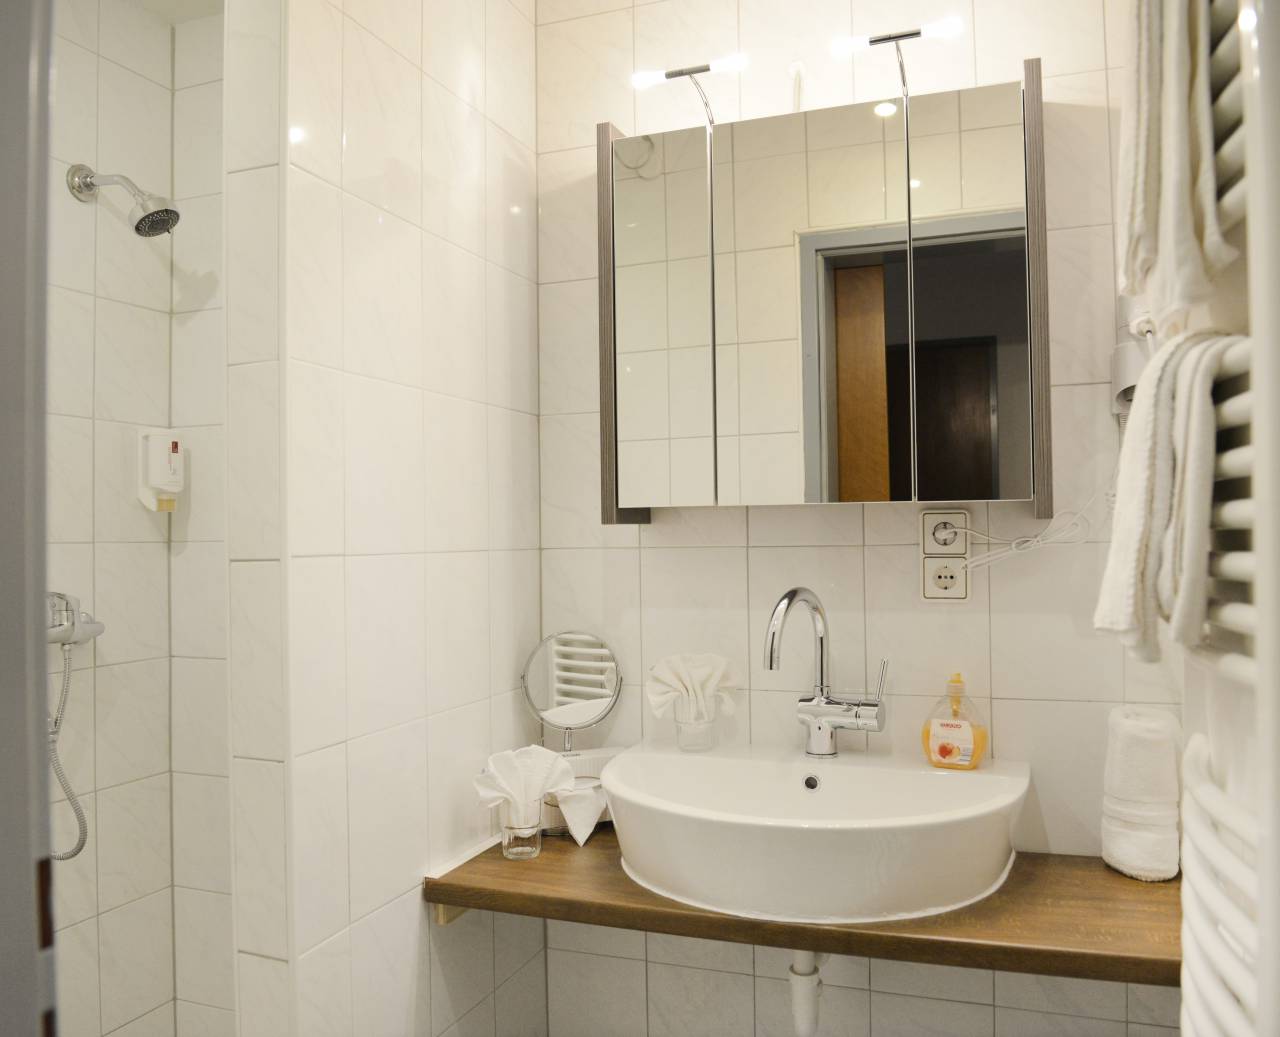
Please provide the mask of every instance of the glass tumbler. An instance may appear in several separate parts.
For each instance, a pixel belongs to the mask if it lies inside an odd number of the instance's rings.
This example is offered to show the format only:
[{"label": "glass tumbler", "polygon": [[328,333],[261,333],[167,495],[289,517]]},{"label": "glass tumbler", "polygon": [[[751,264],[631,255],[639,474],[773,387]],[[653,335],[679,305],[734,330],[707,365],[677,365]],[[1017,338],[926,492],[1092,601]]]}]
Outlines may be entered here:
[{"label": "glass tumbler", "polygon": [[715,744],[715,729],[717,709],[717,698],[712,696],[705,699],[705,710],[698,710],[686,701],[678,701],[675,708],[676,741],[678,749],[688,752],[699,752],[711,750]]},{"label": "glass tumbler", "polygon": [[501,811],[502,833],[502,852],[504,857],[511,860],[529,860],[538,856],[541,849],[541,814],[542,802],[541,797],[522,803],[504,803]]}]

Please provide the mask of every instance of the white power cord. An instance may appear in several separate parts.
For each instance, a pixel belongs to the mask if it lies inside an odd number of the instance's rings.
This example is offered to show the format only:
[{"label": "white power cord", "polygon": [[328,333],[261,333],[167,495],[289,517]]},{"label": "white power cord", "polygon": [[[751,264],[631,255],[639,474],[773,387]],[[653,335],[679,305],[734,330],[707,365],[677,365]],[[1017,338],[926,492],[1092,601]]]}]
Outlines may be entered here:
[{"label": "white power cord", "polygon": [[[962,531],[983,541],[1003,545],[964,561],[964,569],[973,570],[992,565],[1014,556],[1026,553],[1051,544],[1072,544],[1084,542],[1088,539],[1092,526],[1086,514],[1103,491],[1099,487],[1081,509],[1058,512],[1039,533],[1010,539],[996,536],[966,526]],[[1109,513],[1114,504],[1114,472],[1105,493]]]}]

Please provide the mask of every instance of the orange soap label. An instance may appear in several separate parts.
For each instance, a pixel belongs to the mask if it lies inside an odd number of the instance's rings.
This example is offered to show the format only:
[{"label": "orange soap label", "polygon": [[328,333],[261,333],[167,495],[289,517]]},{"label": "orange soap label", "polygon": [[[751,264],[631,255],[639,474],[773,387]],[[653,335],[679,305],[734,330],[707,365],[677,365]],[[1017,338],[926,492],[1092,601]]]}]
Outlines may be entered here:
[{"label": "orange soap label", "polygon": [[929,741],[929,753],[932,761],[952,765],[968,765],[973,762],[975,742],[972,724],[964,719],[947,719],[933,719],[930,724]]}]

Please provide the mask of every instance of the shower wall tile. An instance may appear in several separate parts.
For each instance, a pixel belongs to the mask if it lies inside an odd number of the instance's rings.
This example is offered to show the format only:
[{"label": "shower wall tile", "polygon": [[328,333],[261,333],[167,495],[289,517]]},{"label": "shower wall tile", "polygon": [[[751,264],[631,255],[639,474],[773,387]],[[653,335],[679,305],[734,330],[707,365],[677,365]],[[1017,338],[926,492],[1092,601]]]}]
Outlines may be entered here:
[{"label": "shower wall tile", "polygon": [[184,200],[181,207],[183,224],[187,233],[174,236],[173,253],[173,312],[221,308],[223,302],[222,242],[223,208],[222,198],[218,193]]},{"label": "shower wall tile", "polygon": [[279,260],[278,248],[279,220],[279,173],[275,165],[232,174],[226,177],[226,253],[228,266],[226,292],[228,363],[239,364],[276,358],[278,352]]},{"label": "shower wall tile", "polygon": [[[288,170],[286,296],[286,340],[289,356],[331,367],[342,367],[342,195],[338,189],[292,165]],[[328,0],[315,0],[326,5]]]},{"label": "shower wall tile", "polygon": [[101,915],[99,919],[99,958],[101,1022],[104,1033],[113,1030],[171,999],[173,988],[173,947],[171,895],[166,889]]},{"label": "shower wall tile", "polygon": [[89,417],[93,415],[93,366],[95,301],[91,296],[50,285],[48,289],[47,306],[47,344],[46,396],[48,413]]},{"label": "shower wall tile", "polygon": [[66,190],[66,176],[70,164],[50,158],[48,189],[49,207],[48,258],[49,280],[52,285],[89,293],[95,292],[95,241],[96,209],[81,203]]},{"label": "shower wall tile", "polygon": [[93,421],[81,418],[50,416],[46,429],[46,499],[48,539],[52,542],[85,542],[93,540]]},{"label": "shower wall tile", "polygon": [[175,426],[221,425],[226,421],[226,351],[225,318],[222,310],[174,314],[171,323],[171,385],[170,396],[172,421]]},{"label": "shower wall tile", "polygon": [[293,764],[292,825],[290,836],[294,859],[293,873],[294,937],[299,952],[305,952],[346,929],[349,918],[347,752],[344,743],[296,757]]},{"label": "shower wall tile", "polygon": [[285,757],[287,714],[284,688],[283,595],[281,567],[278,562],[231,562],[229,582],[229,680],[232,721],[231,738],[233,756],[281,762]]},{"label": "shower wall tile", "polygon": [[483,114],[427,75],[422,80],[423,153],[433,158],[423,166],[422,226],[425,230],[477,255],[484,253],[484,213],[485,121]]},{"label": "shower wall tile", "polygon": [[288,78],[289,87],[288,142],[289,161],[335,185],[341,181],[342,73],[342,13],[327,0],[294,0],[289,5]]},{"label": "shower wall tile", "polygon": [[[94,919],[98,913],[96,853],[83,851],[78,857],[56,863],[53,908],[56,942],[59,956],[64,939],[74,941],[77,937],[66,933],[66,929]],[[74,845],[78,836],[78,824],[69,803],[65,799],[52,805],[50,813],[50,837],[53,848],[59,852]],[[97,846],[96,796],[86,792],[79,797],[86,817],[88,846]],[[58,961],[59,977],[65,975]],[[96,997],[96,971],[95,967],[95,1001]]]},{"label": "shower wall tile", "polygon": [[177,1037],[235,1037],[236,1029],[236,1012],[229,1010],[219,1009],[200,1004],[188,1002],[179,999],[175,1005]]},{"label": "shower wall tile", "polygon": [[170,680],[168,659],[158,659],[142,662],[98,667],[95,673],[94,719],[96,742],[96,785],[103,789],[163,773],[169,769],[170,751],[169,744]]},{"label": "shower wall tile", "polygon": [[174,770],[194,774],[229,776],[230,769],[228,668],[226,661],[210,659],[173,659],[172,664],[171,710],[172,714],[172,761]]},{"label": "shower wall tile", "polygon": [[225,549],[221,543],[211,542],[174,543],[170,548],[171,608],[171,649],[174,655],[197,658],[222,658],[226,656],[226,619],[228,604],[228,577]]},{"label": "shower wall tile", "polygon": [[174,89],[178,90],[223,79],[224,20],[220,13],[182,22],[174,27]]},{"label": "shower wall tile", "polygon": [[174,884],[211,892],[230,894],[232,866],[230,841],[231,823],[230,785],[227,777],[174,773],[173,778]]},{"label": "shower wall tile", "polygon": [[235,955],[232,934],[232,904],[230,895],[193,889],[177,888],[174,892],[175,989],[177,997],[224,1009],[234,1008],[235,999],[234,972]]},{"label": "shower wall tile", "polygon": [[[286,894],[286,850],[284,765],[257,760],[237,759],[233,763],[234,884],[237,945],[239,950],[284,960],[288,952]],[[249,1000],[249,992],[241,988],[242,1009]]]},{"label": "shower wall tile", "polygon": [[97,61],[93,51],[56,35],[52,44],[50,85],[50,155],[67,163],[83,163],[92,165],[96,162],[97,139],[97,103],[98,81]]},{"label": "shower wall tile", "polygon": [[222,92],[220,66],[214,80],[176,91],[174,95],[174,156],[173,195],[176,200],[221,193],[222,187]]},{"label": "shower wall tile", "polygon": [[343,376],[340,372],[292,360],[289,365],[290,395],[287,467],[288,475],[288,525],[291,551],[296,556],[340,553],[344,544],[343,405]]},{"label": "shower wall tile", "polygon": [[429,968],[428,908],[416,890],[405,894],[351,925],[351,978],[353,1019],[356,1033],[414,1034],[427,1032],[430,1022],[430,985],[420,981]]},{"label": "shower wall tile", "polygon": [[[183,438],[188,479],[187,488],[179,497],[170,524],[171,542],[210,542],[225,557],[226,517],[226,453],[224,428],[221,424],[194,428],[179,428],[175,431]],[[225,649],[214,654],[225,655]]]},{"label": "shower wall tile", "polygon": [[167,550],[164,544],[98,544],[95,553],[96,616],[106,624],[106,630],[95,644],[99,665],[167,656],[169,627],[167,603]]},{"label": "shower wall tile", "polygon": [[72,1037],[97,1037],[101,1032],[99,989],[99,955],[98,918],[91,918],[86,921],[59,931],[55,943],[55,966],[58,979],[56,1009],[59,1032]]},{"label": "shower wall tile", "polygon": [[224,91],[225,121],[228,131],[224,144],[224,168],[230,171],[245,170],[272,164],[279,160],[281,123],[279,105],[282,59],[281,46],[282,0],[228,0],[226,7],[227,29],[225,67],[235,71],[226,81]]},{"label": "shower wall tile", "polygon": [[279,557],[281,534],[280,496],[280,467],[279,372],[277,363],[235,365],[228,368],[227,471],[228,523],[227,545],[231,559],[264,559]]},{"label": "shower wall tile", "polygon": [[98,860],[99,909],[105,911],[165,888],[171,883],[170,775],[164,774],[139,781],[100,790],[97,796]]}]

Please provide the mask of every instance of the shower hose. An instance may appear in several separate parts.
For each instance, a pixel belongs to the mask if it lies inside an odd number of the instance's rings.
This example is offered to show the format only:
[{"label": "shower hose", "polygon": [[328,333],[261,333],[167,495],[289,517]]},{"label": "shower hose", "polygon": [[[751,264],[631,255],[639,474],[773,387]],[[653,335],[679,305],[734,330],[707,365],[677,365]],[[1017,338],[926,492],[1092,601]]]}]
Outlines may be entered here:
[{"label": "shower hose", "polygon": [[72,675],[71,644],[62,644],[63,668],[61,687],[56,714],[50,721],[48,751],[52,770],[75,815],[78,828],[77,841],[69,851],[50,853],[54,860],[68,860],[78,855],[86,845],[88,831],[86,817],[83,808],[66,775],[58,754],[57,744],[66,708]]}]

